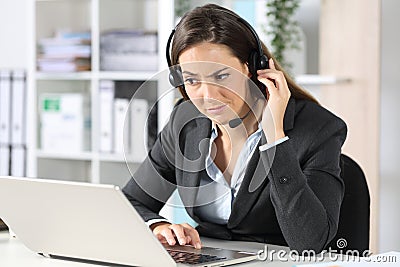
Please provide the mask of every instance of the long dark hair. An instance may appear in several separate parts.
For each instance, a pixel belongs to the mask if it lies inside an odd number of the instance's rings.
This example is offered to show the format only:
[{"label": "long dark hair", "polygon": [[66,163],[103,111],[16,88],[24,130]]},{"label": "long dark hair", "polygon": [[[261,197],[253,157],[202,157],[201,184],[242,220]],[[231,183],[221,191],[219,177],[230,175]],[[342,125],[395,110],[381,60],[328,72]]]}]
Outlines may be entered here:
[{"label": "long dark hair", "polygon": [[[217,44],[222,44],[230,48],[232,54],[236,57],[243,63],[247,63],[251,52],[255,50],[258,46],[256,41],[250,30],[242,23],[238,21],[239,16],[231,10],[222,7],[215,4],[208,4],[203,6],[197,7],[186,13],[176,27],[176,29],[171,47],[171,61],[173,65],[179,64],[179,56],[184,50],[202,42],[207,42]],[[296,84],[292,78],[283,69],[266,47],[262,42],[263,53],[269,58],[273,58],[276,69],[282,71],[287,81],[291,96],[297,99],[305,99],[319,104],[317,100],[309,93]],[[185,99],[190,99],[183,87],[179,87],[180,92]]]}]

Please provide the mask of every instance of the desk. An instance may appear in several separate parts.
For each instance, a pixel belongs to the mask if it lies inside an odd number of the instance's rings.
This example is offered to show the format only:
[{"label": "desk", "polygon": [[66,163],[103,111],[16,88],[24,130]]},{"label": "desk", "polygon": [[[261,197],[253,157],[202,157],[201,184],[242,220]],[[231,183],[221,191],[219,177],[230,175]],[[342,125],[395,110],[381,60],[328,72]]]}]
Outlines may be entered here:
[{"label": "desk", "polygon": [[[45,258],[33,252],[27,248],[16,238],[10,238],[7,232],[0,232],[0,266],[3,267],[75,267],[98,267],[102,265],[91,264],[76,262]],[[232,249],[237,249],[255,252],[264,249],[264,245],[259,243],[215,240],[214,239],[202,238],[203,245],[214,247],[218,247]],[[254,261],[233,266],[253,266],[251,267],[260,266],[266,266],[291,267],[301,262],[290,261],[286,262],[276,261],[272,263],[268,261]],[[269,245],[268,249],[282,250],[289,251],[287,247],[284,247]],[[328,257],[327,259],[323,261],[329,261]]]}]

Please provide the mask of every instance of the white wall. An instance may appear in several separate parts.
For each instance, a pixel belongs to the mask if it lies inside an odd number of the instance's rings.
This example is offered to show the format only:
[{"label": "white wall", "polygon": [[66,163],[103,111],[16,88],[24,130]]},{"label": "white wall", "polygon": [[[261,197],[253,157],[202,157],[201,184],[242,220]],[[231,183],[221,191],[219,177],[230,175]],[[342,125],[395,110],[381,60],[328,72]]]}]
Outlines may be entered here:
[{"label": "white wall", "polygon": [[306,63],[307,61],[306,70],[306,74],[317,74],[319,70],[319,36],[320,0],[301,0],[299,9],[295,17],[303,31],[306,38]]},{"label": "white wall", "polygon": [[27,42],[28,34],[28,0],[0,0],[0,69],[4,68],[11,69],[26,69],[28,62],[27,56],[28,54]]},{"label": "white wall", "polygon": [[400,215],[399,211],[400,197],[400,163],[399,159],[400,143],[399,135],[400,129],[400,107],[399,103],[400,99],[400,54],[399,50],[400,34],[398,27],[400,20],[398,13],[400,9],[400,1],[396,0],[382,0],[382,32],[381,55],[381,118],[381,150],[380,154],[381,168],[380,172],[381,176],[380,229],[380,251],[396,250],[400,252]]}]

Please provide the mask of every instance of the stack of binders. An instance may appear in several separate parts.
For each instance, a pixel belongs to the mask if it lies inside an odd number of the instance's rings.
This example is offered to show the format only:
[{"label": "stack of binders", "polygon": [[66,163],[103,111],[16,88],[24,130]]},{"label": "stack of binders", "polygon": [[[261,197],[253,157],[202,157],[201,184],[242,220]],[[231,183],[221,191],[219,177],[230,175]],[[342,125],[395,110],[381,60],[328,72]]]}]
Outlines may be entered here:
[{"label": "stack of binders", "polygon": [[25,72],[21,70],[10,71],[8,70],[0,70],[0,175],[22,176],[26,176],[26,108],[26,79]]}]

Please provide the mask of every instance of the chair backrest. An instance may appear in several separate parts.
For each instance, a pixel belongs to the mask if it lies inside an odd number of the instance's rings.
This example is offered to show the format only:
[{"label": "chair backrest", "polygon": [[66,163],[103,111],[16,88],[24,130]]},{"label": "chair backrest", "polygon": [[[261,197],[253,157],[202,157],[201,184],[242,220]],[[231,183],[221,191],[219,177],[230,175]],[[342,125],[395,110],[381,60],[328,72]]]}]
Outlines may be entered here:
[{"label": "chair backrest", "polygon": [[351,250],[358,250],[361,256],[364,251],[369,249],[370,208],[370,197],[368,187],[364,173],[358,164],[348,156],[341,154],[341,176],[344,181],[345,187],[345,192],[343,201],[341,207],[338,230],[336,235],[327,247],[333,249],[338,250],[339,253]]}]

